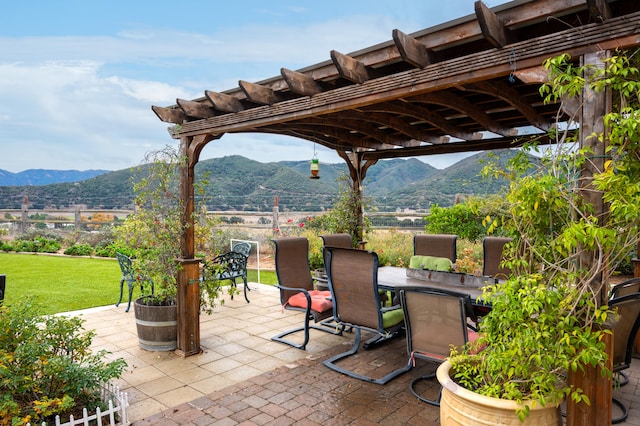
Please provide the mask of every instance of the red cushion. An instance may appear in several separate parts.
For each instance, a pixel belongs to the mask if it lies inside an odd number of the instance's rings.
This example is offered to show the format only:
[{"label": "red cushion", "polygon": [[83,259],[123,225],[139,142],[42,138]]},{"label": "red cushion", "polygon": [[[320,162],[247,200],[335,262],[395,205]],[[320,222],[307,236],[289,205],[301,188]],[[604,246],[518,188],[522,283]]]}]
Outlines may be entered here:
[{"label": "red cushion", "polygon": [[[332,308],[332,303],[330,299],[331,296],[330,291],[326,291],[310,290],[308,292],[311,298],[311,309],[318,312],[324,312]],[[307,300],[303,292],[299,292],[294,295],[290,297],[287,303],[292,306],[303,308],[307,308]]]}]

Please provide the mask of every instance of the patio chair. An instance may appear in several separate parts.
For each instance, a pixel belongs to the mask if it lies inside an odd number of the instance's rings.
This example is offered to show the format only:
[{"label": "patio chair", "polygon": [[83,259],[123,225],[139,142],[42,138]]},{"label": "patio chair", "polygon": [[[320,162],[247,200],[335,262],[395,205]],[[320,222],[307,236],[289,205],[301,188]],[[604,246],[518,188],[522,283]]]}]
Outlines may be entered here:
[{"label": "patio chair", "polygon": [[497,279],[505,279],[511,274],[511,270],[501,265],[503,258],[503,249],[506,244],[512,241],[512,238],[504,237],[487,236],[483,240],[483,276],[493,277]]},{"label": "patio chair", "polygon": [[231,251],[237,252],[242,254],[248,257],[250,253],[251,249],[251,247],[250,243],[242,241],[232,245]]},{"label": "patio chair", "polygon": [[414,256],[426,256],[441,257],[450,259],[452,263],[456,263],[456,251],[457,235],[447,234],[418,234],[414,236]]},{"label": "patio chair", "polygon": [[322,287],[328,289],[328,281],[326,273],[327,257],[326,247],[331,247],[352,248],[352,238],[350,234],[344,233],[339,233],[337,234],[328,234],[320,236],[323,241],[323,259],[325,267],[323,276],[316,278],[316,284],[318,284]]},{"label": "patio chair", "polygon": [[[284,309],[304,312],[304,322],[302,326],[282,332],[270,339],[304,350],[309,341],[310,329],[315,329],[337,335],[342,335],[343,327],[336,328],[333,322],[332,313],[332,304],[329,291],[321,291],[315,290],[308,260],[308,241],[306,237],[293,237],[291,238],[281,238],[272,240],[275,246],[275,264],[281,303]],[[290,335],[301,331],[304,331],[304,340],[300,344],[285,338]],[[311,324],[311,320],[321,325]]]},{"label": "patio chair", "polygon": [[[406,330],[407,349],[409,356],[409,364],[415,367],[415,359],[419,358],[440,364],[449,356],[451,344],[462,348],[468,341],[477,339],[477,333],[469,327],[468,320],[476,323],[470,296],[463,293],[426,287],[400,290],[400,299],[404,314]],[[415,378],[410,384],[409,389],[414,396],[422,401],[435,406],[439,406],[442,388],[440,386],[436,399],[432,400],[422,396],[416,391],[415,387],[418,382],[435,378],[435,369],[433,373]]]},{"label": "patio chair", "polygon": [[401,374],[410,370],[411,366],[407,364],[381,378],[373,378],[341,367],[336,363],[357,353],[360,347],[362,330],[372,331],[377,336],[369,342],[378,343],[398,335],[404,323],[402,310],[400,306],[388,308],[382,308],[380,304],[380,297],[377,278],[378,268],[378,258],[377,253],[361,250],[331,247],[327,247],[328,255],[328,271],[329,285],[333,302],[333,313],[335,321],[342,325],[355,328],[355,340],[351,349],[325,360],[323,364],[333,370],[357,379],[377,384],[384,384]]},{"label": "patio chair", "polygon": [[[246,302],[250,303],[247,294],[248,289],[247,276],[247,256],[241,252],[235,250],[219,255],[208,262],[203,262],[201,281],[208,279],[227,280],[231,281],[233,289],[237,288],[236,278],[241,278],[244,283],[243,291]],[[234,296],[232,291],[231,296],[232,301]]]},{"label": "patio chair", "polygon": [[132,299],[133,288],[136,283],[139,283],[142,292],[144,283],[150,283],[152,290],[152,295],[154,292],[154,286],[153,282],[147,278],[140,276],[135,272],[131,258],[121,253],[117,252],[116,255],[122,274],[120,282],[120,296],[118,301],[115,306],[118,307],[122,301],[123,293],[123,286],[126,281],[128,288],[128,294],[129,298],[127,307],[124,312],[129,312]]},{"label": "patio chair", "polygon": [[[628,383],[628,378],[622,371],[629,368],[631,364],[635,339],[640,327],[640,293],[636,292],[619,296],[614,298],[609,301],[609,307],[617,310],[619,320],[615,323],[613,331],[613,361],[614,385],[622,386]],[[628,416],[628,409],[621,401],[614,397],[612,401],[621,411],[621,415],[612,419],[612,425],[625,421]],[[622,375],[623,379],[621,381],[619,375]]]},{"label": "patio chair", "polygon": [[625,295],[640,292],[640,278],[636,277],[622,282],[612,287],[608,297],[611,299]]}]

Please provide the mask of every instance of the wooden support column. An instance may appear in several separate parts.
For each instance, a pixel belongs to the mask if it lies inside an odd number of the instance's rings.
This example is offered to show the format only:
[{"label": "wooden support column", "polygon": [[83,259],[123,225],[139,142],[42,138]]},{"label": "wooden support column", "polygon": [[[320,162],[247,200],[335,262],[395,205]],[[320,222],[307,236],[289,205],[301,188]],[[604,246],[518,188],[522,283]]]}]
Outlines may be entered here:
[{"label": "wooden support column", "polygon": [[180,265],[177,277],[177,297],[178,319],[177,346],[176,353],[185,357],[200,353],[200,329],[199,325],[200,299],[199,276],[199,259],[195,259],[194,213],[195,209],[194,196],[195,166],[198,161],[200,153],[205,144],[213,138],[209,135],[193,137],[182,137],[180,144],[180,155],[183,160],[181,164],[180,185],[181,219],[182,232],[180,244],[181,248],[181,257],[176,260]]},{"label": "wooden support column", "polygon": [[355,236],[360,245],[361,250],[365,248],[364,235],[363,236],[364,225],[363,187],[362,183],[366,175],[367,169],[378,161],[376,160],[363,160],[363,152],[357,152],[347,153],[343,151],[336,151],[345,161],[347,163],[352,181],[353,189],[356,200],[354,208],[357,219],[356,230],[357,235]]},{"label": "wooden support column", "polygon": [[[582,109],[580,117],[580,147],[590,147],[591,152],[589,161],[586,161],[581,171],[581,179],[582,195],[586,202],[593,206],[594,212],[601,222],[606,220],[606,207],[601,193],[592,189],[592,176],[604,170],[606,144],[607,140],[603,118],[611,109],[610,92],[596,92],[588,87],[584,87],[582,95]],[[581,388],[592,404],[577,403],[571,400],[567,401],[567,409],[566,426],[610,424],[612,412],[612,398],[613,390],[611,378],[601,372],[607,367],[611,372],[613,352],[613,339],[612,335],[606,335],[604,339],[609,360],[608,364],[594,367],[589,365],[584,366],[585,372],[569,372],[569,383]],[[602,305],[607,303],[607,287],[601,274],[590,283],[593,292],[599,296],[598,304]],[[582,57],[582,64],[602,67],[604,58],[608,57],[608,52],[589,53]],[[581,259],[582,267],[590,267],[595,260],[593,255],[587,254]],[[599,141],[597,137],[591,136],[595,134],[605,134],[603,141]],[[584,79],[590,80],[587,74]]]}]

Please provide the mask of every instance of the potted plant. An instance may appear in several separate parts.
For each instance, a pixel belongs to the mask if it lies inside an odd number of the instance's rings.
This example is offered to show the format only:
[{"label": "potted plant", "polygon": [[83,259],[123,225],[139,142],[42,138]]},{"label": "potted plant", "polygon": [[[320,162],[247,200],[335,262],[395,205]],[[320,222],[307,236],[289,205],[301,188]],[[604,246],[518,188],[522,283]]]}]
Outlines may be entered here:
[{"label": "potted plant", "polygon": [[[488,166],[484,171],[512,178],[506,198],[508,207],[503,218],[489,218],[490,228],[502,226],[514,236],[507,263],[513,273],[506,282],[486,288],[483,297],[493,309],[479,324],[480,339],[460,350],[453,349],[449,360],[438,368],[437,377],[443,385],[441,421],[446,426],[452,409],[462,396],[481,395],[480,400],[490,399],[492,405],[508,405],[519,421],[527,421],[531,424],[560,424],[558,405],[566,398],[585,404],[591,403],[584,391],[567,380],[567,376],[589,365],[606,369],[608,354],[603,338],[608,333],[607,320],[614,317],[606,305],[606,286],[611,273],[638,242],[640,216],[640,133],[636,130],[640,115],[637,95],[640,91],[639,72],[626,56],[613,56],[605,61],[605,68],[575,67],[566,55],[545,61],[552,80],[540,90],[549,100],[568,99],[581,92],[586,83],[593,91],[612,90],[619,105],[604,118],[608,133],[608,145],[603,168],[587,176],[580,173],[586,163],[595,161],[596,154],[587,147],[578,148],[572,132],[558,133],[559,144],[539,158],[527,155],[535,146],[529,146],[511,161],[505,171]],[[584,197],[585,192],[599,193],[608,207],[605,215],[599,213],[598,207]],[[539,407],[549,407],[553,414],[541,421],[538,411]]]},{"label": "potted plant", "polygon": [[[179,177],[180,163],[182,159],[174,148],[168,146],[161,150],[148,153],[145,158],[145,163],[134,177],[134,186],[136,209],[117,230],[117,244],[124,247],[130,247],[135,256],[135,265],[143,290],[143,295],[134,301],[134,309],[141,348],[149,350],[165,351],[175,349],[177,344],[177,308],[176,304],[177,284],[177,275],[181,265],[176,261],[180,255],[180,240],[182,232],[180,217]],[[219,299],[221,288],[220,281],[212,278],[200,282],[201,309],[209,314]],[[202,250],[214,227],[211,219],[207,217],[206,210],[203,206],[195,211],[197,249]],[[201,180],[196,189],[201,196],[205,182]]]}]

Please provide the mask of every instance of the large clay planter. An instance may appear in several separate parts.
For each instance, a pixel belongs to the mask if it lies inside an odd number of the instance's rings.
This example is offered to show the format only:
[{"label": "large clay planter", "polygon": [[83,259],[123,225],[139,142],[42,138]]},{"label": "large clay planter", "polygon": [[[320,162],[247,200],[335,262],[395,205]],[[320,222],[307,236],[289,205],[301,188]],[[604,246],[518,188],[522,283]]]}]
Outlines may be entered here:
[{"label": "large clay planter", "polygon": [[134,310],[138,337],[140,347],[146,350],[153,351],[171,351],[177,349],[177,305],[149,305],[144,303],[144,298],[137,298],[134,303]]},{"label": "large clay planter", "polygon": [[475,425],[493,425],[558,426],[562,425],[561,408],[549,405],[542,407],[538,404],[531,408],[530,413],[523,423],[516,414],[517,402],[489,397],[475,393],[456,384],[449,376],[451,365],[449,361],[445,361],[438,368],[436,374],[438,380],[442,386],[442,395],[440,403],[440,426],[458,425],[462,426]]}]

